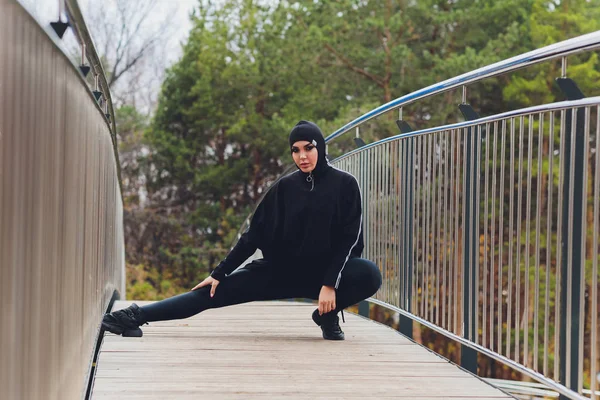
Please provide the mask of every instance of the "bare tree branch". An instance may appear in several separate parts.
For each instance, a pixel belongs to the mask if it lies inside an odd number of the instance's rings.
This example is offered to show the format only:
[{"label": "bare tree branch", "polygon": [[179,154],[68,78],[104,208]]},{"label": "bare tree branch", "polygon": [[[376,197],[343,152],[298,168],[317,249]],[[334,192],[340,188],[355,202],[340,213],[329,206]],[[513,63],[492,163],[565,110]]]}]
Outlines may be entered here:
[{"label": "bare tree branch", "polygon": [[[175,29],[172,19],[178,6],[167,8],[168,12],[162,12],[162,17],[156,21],[157,10],[164,10],[157,0],[108,0],[109,5],[99,6],[89,0],[90,19],[90,28],[94,31],[94,38],[98,44],[97,48],[104,51],[103,57],[108,75],[108,82],[114,97],[120,101],[131,102],[135,97],[142,98],[152,98],[144,93],[152,89],[142,83],[142,79],[153,80],[156,75],[152,70],[152,64],[162,64],[155,69],[165,70],[166,56],[147,63],[142,61],[151,57],[156,47],[163,45],[169,40],[171,30]],[[136,96],[136,89],[145,89],[141,96]],[[138,73],[137,69],[143,70],[142,74]],[[125,74],[127,82],[123,81]],[[150,71],[150,77],[147,76]]]},{"label": "bare tree branch", "polygon": [[348,68],[357,73],[364,76],[373,81],[380,87],[384,87],[384,83],[381,78],[361,68],[357,67],[348,59],[333,48],[330,44],[327,43],[323,46],[328,50],[344,63]]}]

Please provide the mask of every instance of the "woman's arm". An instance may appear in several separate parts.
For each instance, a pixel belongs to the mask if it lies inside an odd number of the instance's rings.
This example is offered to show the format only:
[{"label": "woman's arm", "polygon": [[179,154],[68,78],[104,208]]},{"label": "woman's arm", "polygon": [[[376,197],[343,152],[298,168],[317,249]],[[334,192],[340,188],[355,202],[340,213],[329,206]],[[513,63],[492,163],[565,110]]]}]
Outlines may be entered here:
[{"label": "woman's arm", "polygon": [[324,278],[323,285],[338,288],[343,269],[353,249],[357,244],[362,233],[362,208],[361,195],[358,183],[354,177],[350,176],[351,181],[343,186],[346,190],[339,195],[342,196],[341,222],[339,230],[332,233],[336,244],[332,250],[331,264]]},{"label": "woman's arm", "polygon": [[221,261],[211,274],[213,278],[220,281],[236,269],[256,251],[263,244],[264,230],[267,224],[268,211],[273,208],[273,204],[278,184],[275,184],[269,191],[260,203],[252,217],[249,228],[242,235],[234,247],[228,254],[225,259]]},{"label": "woman's arm", "polygon": [[252,231],[252,224],[247,231],[243,233],[234,247],[228,254],[225,259],[221,261],[213,271],[210,276],[219,281],[232,272],[254,253],[258,247],[258,242],[256,239],[256,235]]}]

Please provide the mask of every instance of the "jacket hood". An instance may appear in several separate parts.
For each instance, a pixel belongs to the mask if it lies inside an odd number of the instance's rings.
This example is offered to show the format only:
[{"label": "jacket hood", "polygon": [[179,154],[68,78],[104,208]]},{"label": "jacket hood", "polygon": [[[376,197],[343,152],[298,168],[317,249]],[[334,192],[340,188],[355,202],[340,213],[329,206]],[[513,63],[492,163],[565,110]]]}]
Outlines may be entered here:
[{"label": "jacket hood", "polygon": [[[318,153],[318,159],[316,167],[312,172],[315,175],[321,174],[324,171],[329,167],[329,162],[327,158],[325,140],[321,130],[315,123],[309,121],[301,120],[293,128],[289,135],[289,141],[290,151],[293,144],[299,141],[307,141],[312,143],[316,146]],[[307,175],[309,174],[303,173]]]}]

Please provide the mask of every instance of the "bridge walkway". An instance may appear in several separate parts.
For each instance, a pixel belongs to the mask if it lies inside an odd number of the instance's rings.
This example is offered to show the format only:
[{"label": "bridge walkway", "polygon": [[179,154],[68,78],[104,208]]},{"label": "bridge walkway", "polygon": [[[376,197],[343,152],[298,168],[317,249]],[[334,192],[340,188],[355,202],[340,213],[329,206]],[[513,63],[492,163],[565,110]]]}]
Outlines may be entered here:
[{"label": "bridge walkway", "polygon": [[[276,399],[389,398],[422,399],[507,399],[511,397],[405,337],[393,329],[350,313],[346,313],[346,324],[342,324],[347,339],[342,342],[324,341],[310,317],[314,305],[282,301],[278,302],[256,302],[215,310],[209,310],[189,319],[159,322],[144,326],[143,338],[125,338],[106,333],[100,352],[92,395],[93,399],[213,399]],[[131,302],[117,302],[113,309],[125,308]]]}]

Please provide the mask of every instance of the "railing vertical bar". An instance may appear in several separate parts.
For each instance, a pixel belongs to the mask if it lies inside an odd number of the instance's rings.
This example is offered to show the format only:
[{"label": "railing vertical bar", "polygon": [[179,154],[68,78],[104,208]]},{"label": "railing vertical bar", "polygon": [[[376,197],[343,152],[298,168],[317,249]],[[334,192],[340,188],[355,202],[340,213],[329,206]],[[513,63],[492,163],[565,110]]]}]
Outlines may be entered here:
[{"label": "railing vertical bar", "polygon": [[365,257],[370,257],[369,250],[369,244],[370,242],[369,237],[370,233],[369,228],[369,211],[370,213],[369,201],[368,194],[369,196],[368,185],[368,161],[367,163],[369,150],[359,153],[360,157],[359,156],[361,166],[360,170],[361,184],[363,200],[363,209],[364,207],[363,216],[364,214],[363,227],[364,233],[363,233],[365,249]]},{"label": "railing vertical bar", "polygon": [[508,236],[509,242],[508,277],[507,280],[508,292],[507,325],[506,356],[510,358],[512,353],[510,351],[511,347],[512,332],[511,334],[512,322],[512,274],[513,252],[513,242],[514,236],[513,231],[514,209],[514,173],[515,167],[514,154],[514,150],[517,146],[515,142],[515,119],[511,117],[510,136],[510,162],[509,166],[510,170],[509,191],[509,232]]},{"label": "railing vertical bar", "polygon": [[440,309],[442,316],[441,326],[447,328],[446,322],[447,318],[447,295],[448,291],[447,280],[447,274],[448,270],[447,265],[448,239],[448,218],[450,213],[448,199],[449,192],[448,187],[449,162],[450,158],[448,151],[449,131],[444,131],[443,141],[444,141],[443,163],[444,169],[444,178],[443,189],[444,193],[443,232],[442,246],[443,252],[442,263],[443,267],[442,278],[443,279],[442,284],[442,305]]},{"label": "railing vertical bar", "polygon": [[[557,252],[556,261],[555,310],[555,323],[558,324],[561,317],[560,311],[561,283],[561,272],[560,272],[562,256],[562,238],[563,190],[565,178],[563,173],[565,161],[564,157],[566,136],[565,129],[565,124],[566,114],[565,110],[561,110],[560,131],[559,170],[559,176],[557,222],[557,237],[556,242]],[[560,368],[560,327],[555,330],[555,352],[554,379],[558,381],[560,378],[559,368]]]},{"label": "railing vertical bar", "polygon": [[[370,259],[376,260],[374,240],[375,236],[375,226],[374,195],[375,192],[374,189],[375,182],[374,175],[375,168],[374,163],[374,157],[375,149],[371,148],[368,152],[368,156],[366,160],[367,164],[367,174],[366,176],[369,181],[367,185],[369,194],[369,211],[368,215],[369,221],[369,234],[370,238],[369,243],[369,253]],[[383,266],[380,266],[382,275],[384,274]]]},{"label": "railing vertical bar", "polygon": [[402,177],[404,184],[400,185],[398,189],[401,194],[402,192],[402,206],[398,209],[403,215],[404,218],[399,229],[401,229],[401,238],[404,240],[403,245],[403,251],[401,261],[403,264],[403,269],[401,270],[403,282],[403,294],[401,303],[401,308],[406,308],[406,298],[408,295],[408,278],[407,273],[409,269],[409,258],[411,255],[411,250],[409,244],[409,238],[413,235],[409,225],[411,220],[409,216],[410,208],[412,206],[409,201],[409,193],[412,192],[411,185],[412,180],[411,175],[414,167],[411,165],[409,152],[412,141],[412,139],[406,139],[401,141],[402,147],[402,152],[404,161],[403,165]]},{"label": "railing vertical bar", "polygon": [[463,173],[462,192],[464,195],[462,205],[462,215],[464,216],[462,226],[462,230],[463,234],[462,243],[463,256],[461,262],[462,268],[460,272],[461,277],[461,286],[460,290],[461,296],[461,302],[460,306],[461,314],[461,336],[470,339],[468,334],[465,330],[465,321],[469,316],[467,311],[465,314],[465,291],[469,284],[467,277],[464,272],[467,267],[465,261],[470,262],[467,241],[471,239],[468,236],[468,226],[470,222],[466,217],[469,210],[471,198],[467,192],[471,189],[466,185],[470,181],[468,172],[470,169],[469,156],[467,156],[473,152],[467,153],[471,150],[469,147],[469,128],[463,128],[461,130],[463,134],[463,167],[464,175]]},{"label": "railing vertical bar", "polygon": [[[590,127],[590,107],[585,107],[584,116],[583,149],[583,170],[581,207],[582,213],[581,223],[582,225],[581,230],[582,234],[581,247],[581,259],[580,266],[575,266],[580,268],[580,275],[579,308],[580,312],[579,323],[579,333],[578,378],[578,392],[582,393],[583,388],[584,368],[584,361],[583,352],[585,344],[584,340],[585,304],[584,302],[585,298],[586,257],[587,233],[587,204],[588,200],[587,195],[587,187],[589,151]],[[590,360],[590,364],[594,361]]]},{"label": "railing vertical bar", "polygon": [[378,215],[377,223],[378,229],[378,251],[379,261],[384,267],[385,272],[384,283],[384,297],[388,303],[389,301],[389,294],[390,274],[389,267],[387,264],[385,254],[385,247],[384,243],[385,239],[384,234],[385,230],[385,200],[384,185],[385,163],[385,151],[386,143],[377,146],[378,148],[378,177],[377,179],[378,187],[377,191],[378,195],[378,205],[377,203]]},{"label": "railing vertical bar", "polygon": [[421,202],[421,271],[421,304],[421,316],[426,319],[426,312],[427,308],[426,301],[426,288],[427,282],[426,278],[427,272],[427,245],[428,243],[427,232],[428,190],[427,180],[428,152],[428,136],[424,136],[421,145],[421,154],[422,158],[421,165],[422,168],[421,173],[422,195]]},{"label": "railing vertical bar", "polygon": [[[495,286],[494,282],[495,276],[495,240],[496,235],[495,230],[496,228],[495,223],[496,179],[497,151],[498,121],[494,121],[492,131],[494,136],[493,139],[492,161],[491,204],[491,239],[490,250],[491,254],[490,259],[490,275],[489,273],[490,285],[490,316],[489,321],[490,341],[489,339],[490,349],[494,349],[494,304]],[[502,298],[498,298],[497,301],[500,302]],[[490,145],[488,138],[487,145]],[[502,205],[502,200],[498,202]],[[500,349],[495,350],[500,352]]]},{"label": "railing vertical bar", "polygon": [[529,291],[530,281],[529,277],[530,269],[530,242],[531,236],[530,232],[531,226],[531,192],[532,172],[533,166],[532,162],[533,152],[533,130],[534,118],[532,114],[530,114],[528,120],[528,135],[527,158],[527,181],[526,204],[526,241],[524,253],[525,259],[525,272],[524,281],[525,289],[523,319],[524,334],[523,353],[523,364],[526,366],[532,366],[529,362]]},{"label": "railing vertical bar", "polygon": [[433,153],[432,154],[432,220],[431,224],[432,228],[431,240],[432,272],[432,317],[431,321],[435,321],[436,325],[439,325],[439,284],[440,280],[439,271],[439,262],[440,258],[439,254],[440,232],[438,223],[440,216],[439,210],[440,186],[439,182],[441,174],[441,170],[440,149],[439,145],[440,137],[438,132],[432,136]]},{"label": "railing vertical bar", "polygon": [[[504,225],[504,213],[505,199],[504,186],[506,139],[506,131],[507,119],[502,119],[501,144],[500,168],[499,211],[499,252],[498,261],[498,310],[497,337],[498,343],[497,350],[500,355],[502,352],[502,346],[503,314],[503,272],[504,266],[503,253],[504,243],[503,239]],[[504,356],[509,356],[508,350]]]},{"label": "railing vertical bar", "polygon": [[[483,296],[482,339],[481,344],[486,348],[488,343],[487,336],[487,313],[488,309],[487,305],[488,299],[488,262],[487,258],[488,252],[487,250],[488,246],[488,207],[489,193],[488,189],[489,181],[489,169],[490,127],[489,123],[485,123],[485,163],[482,169],[484,176],[484,199],[483,203],[484,211],[483,217],[484,221],[484,228],[483,235],[484,239],[483,254]],[[492,303],[493,299],[489,302]],[[477,301],[477,307],[479,304]]]},{"label": "railing vertical bar", "polygon": [[521,238],[522,234],[521,229],[522,192],[523,187],[522,176],[524,147],[523,143],[524,129],[524,116],[520,116],[519,121],[519,142],[518,149],[519,153],[518,164],[518,172],[517,183],[518,187],[517,200],[517,217],[516,221],[517,225],[516,242],[516,289],[515,294],[516,298],[515,313],[515,361],[519,362],[521,356],[520,349],[520,344],[521,292]]},{"label": "railing vertical bar", "polygon": [[412,187],[413,189],[410,194],[412,198],[411,205],[415,210],[412,218],[409,219],[412,227],[412,234],[410,239],[409,239],[412,244],[410,256],[412,260],[412,269],[408,272],[410,273],[411,293],[411,302],[413,313],[417,313],[417,304],[416,300],[417,296],[416,285],[417,280],[415,274],[418,264],[418,211],[419,213],[418,196],[419,191],[418,184],[418,149],[419,137],[415,138],[411,138],[411,145],[409,149],[412,162],[410,173],[411,173]]},{"label": "railing vertical bar", "polygon": [[[378,185],[379,153],[379,146],[375,146],[371,155],[372,171],[372,205],[372,213],[373,221],[372,219],[373,241],[373,259],[376,260],[377,265],[381,265],[383,279],[385,282],[385,276],[386,272],[385,267],[379,258],[378,245],[379,247],[379,222],[378,217],[379,209],[378,205],[379,199]],[[383,298],[385,299],[385,283],[380,290]]]},{"label": "railing vertical bar", "polygon": [[535,256],[535,275],[534,310],[533,314],[534,322],[534,329],[533,370],[539,371],[538,367],[539,337],[539,320],[538,315],[539,311],[540,281],[540,252],[541,220],[542,198],[542,187],[541,183],[543,178],[542,161],[543,154],[542,150],[544,141],[544,121],[545,117],[544,113],[539,113],[538,120],[538,141],[537,164],[537,178],[536,201],[536,233]]},{"label": "railing vertical bar", "polygon": [[400,184],[398,180],[400,177],[400,169],[398,165],[400,161],[400,141],[397,140],[389,144],[392,150],[390,156],[390,181],[389,185],[390,201],[389,211],[390,217],[389,236],[391,241],[390,246],[390,256],[395,275],[394,280],[393,304],[399,307],[400,301],[400,252],[398,232],[398,226],[401,222],[400,214],[397,212],[398,208],[397,204],[400,202],[400,197],[397,189]]},{"label": "railing vertical bar", "polygon": [[432,167],[431,172],[431,206],[430,215],[431,239],[430,244],[431,266],[431,289],[430,302],[431,300],[430,310],[431,316],[429,321],[434,321],[436,318],[436,301],[435,297],[437,288],[437,279],[436,270],[437,258],[436,249],[437,235],[436,226],[437,214],[436,209],[437,205],[436,201],[437,183],[437,143],[436,145],[437,134],[432,134],[431,139],[432,143],[431,162]]},{"label": "railing vertical bar", "polygon": [[553,169],[554,147],[554,132],[555,116],[554,111],[551,111],[549,117],[548,161],[548,179],[547,208],[546,212],[547,216],[546,227],[546,257],[545,276],[544,319],[544,357],[543,374],[548,377],[548,351],[549,335],[550,297],[550,284],[552,248],[552,221],[553,209],[552,202],[554,183]]},{"label": "railing vertical bar", "polygon": [[379,146],[379,189],[378,187],[379,199],[378,207],[379,209],[379,217],[378,221],[379,229],[379,247],[380,261],[385,267],[386,274],[385,279],[385,297],[387,302],[389,302],[390,296],[390,289],[391,277],[390,270],[386,255],[386,248],[387,238],[385,237],[386,227],[386,212],[385,208],[386,200],[386,189],[385,185],[386,171],[386,164],[387,142]]},{"label": "railing vertical bar", "polygon": [[419,215],[420,209],[419,202],[420,184],[419,186],[418,176],[420,168],[419,163],[419,147],[420,137],[418,136],[411,139],[412,143],[412,152],[413,156],[412,160],[411,177],[413,184],[413,201],[412,205],[414,209],[413,217],[411,222],[412,242],[413,246],[411,250],[412,267],[412,276],[410,279],[412,296],[411,301],[413,313],[418,316],[418,305],[417,301],[418,297],[418,292],[416,291],[418,278],[417,272],[418,268],[419,253],[418,249],[419,245]]},{"label": "railing vertical bar", "polygon": [[393,299],[395,295],[395,268],[392,257],[390,257],[392,236],[390,234],[390,214],[391,192],[391,171],[390,167],[391,151],[391,143],[387,142],[384,146],[385,150],[384,155],[385,159],[384,172],[384,181],[383,192],[385,196],[384,199],[384,231],[383,240],[384,259],[390,271],[388,279],[390,283],[389,286],[389,297],[387,301],[391,304],[394,304]]},{"label": "railing vertical bar", "polygon": [[405,233],[407,237],[407,250],[405,255],[406,265],[407,269],[405,275],[407,281],[406,285],[406,294],[407,298],[405,302],[409,311],[414,312],[414,309],[410,308],[409,301],[416,296],[412,290],[414,278],[411,274],[414,268],[414,261],[415,215],[415,204],[414,200],[415,186],[415,138],[410,138],[405,140],[405,152],[407,159],[407,163],[408,167],[406,173],[408,188],[405,198],[407,207],[406,212]]},{"label": "railing vertical bar", "polygon": [[397,307],[405,309],[405,283],[406,285],[405,273],[407,266],[405,256],[408,249],[408,238],[406,234],[405,225],[407,219],[408,209],[408,205],[406,201],[406,196],[410,189],[409,183],[406,177],[409,166],[408,160],[405,153],[405,149],[407,145],[407,140],[397,140],[397,159],[394,160],[394,168],[398,168],[398,174],[395,186],[395,193],[397,194],[396,213],[398,217],[398,221],[395,227],[396,246],[398,269],[398,290]]},{"label": "railing vertical bar", "polygon": [[422,136],[415,137],[415,163],[414,174],[413,174],[415,182],[415,199],[414,204],[416,208],[413,223],[415,232],[414,236],[413,259],[414,257],[413,270],[412,288],[413,298],[413,308],[415,315],[422,315],[418,302],[420,301],[420,292],[418,291],[419,283],[419,274],[421,239],[421,226],[420,228],[422,211],[421,200],[422,186],[420,178],[422,169],[422,159],[421,155],[422,147]]},{"label": "railing vertical bar", "polygon": [[368,257],[368,244],[369,240],[368,235],[368,208],[367,187],[366,180],[365,176],[367,167],[365,161],[368,150],[358,153],[359,165],[359,182],[362,196],[363,218],[362,224],[363,228],[364,251],[363,253],[365,257]]},{"label": "railing vertical bar", "polygon": [[456,268],[456,264],[454,258],[454,252],[456,240],[456,233],[453,228],[455,224],[456,216],[454,209],[456,206],[456,183],[454,170],[456,170],[456,138],[454,128],[450,132],[450,155],[449,155],[451,162],[450,167],[450,185],[448,189],[450,196],[450,223],[448,235],[449,246],[448,263],[448,299],[447,310],[448,316],[446,324],[449,331],[454,332],[452,328],[452,295],[454,292],[454,271]]},{"label": "railing vertical bar", "polygon": [[[478,344],[480,343],[479,338],[479,281],[480,277],[479,272],[479,260],[480,256],[479,243],[479,239],[481,232],[481,225],[480,221],[481,213],[481,148],[482,126],[478,125],[474,127],[475,145],[477,156],[474,160],[473,171],[473,179],[471,180],[473,208],[472,209],[475,220],[471,225],[473,230],[471,234],[473,240],[470,251],[471,257],[471,266],[469,275],[469,279],[474,281],[470,291],[473,298],[469,299],[469,308],[471,315],[470,328],[472,332],[471,340]],[[471,147],[474,147],[472,142]]]},{"label": "railing vertical bar", "polygon": [[430,259],[431,231],[430,220],[431,222],[432,195],[431,197],[432,187],[431,181],[432,173],[432,135],[427,135],[426,140],[426,157],[427,167],[425,171],[426,175],[426,205],[425,228],[426,241],[425,242],[425,266],[426,278],[424,281],[424,289],[425,309],[424,318],[431,321],[430,314],[429,299],[429,295],[431,264]]},{"label": "railing vertical bar", "polygon": [[590,358],[591,370],[590,376],[591,378],[590,387],[592,394],[590,399],[594,400],[599,398],[596,394],[598,379],[597,380],[598,372],[597,368],[598,364],[598,332],[600,328],[598,322],[598,304],[600,300],[598,296],[598,259],[599,243],[600,221],[600,106],[596,106],[596,125],[595,150],[594,191],[593,222],[592,257],[591,304],[591,360]]},{"label": "railing vertical bar", "polygon": [[419,136],[415,138],[415,167],[414,171],[415,189],[415,199],[414,203],[415,209],[414,222],[414,229],[415,229],[413,255],[414,260],[413,277],[413,290],[412,288],[414,303],[413,308],[415,315],[422,315],[421,310],[421,298],[419,289],[420,281],[420,268],[422,256],[421,255],[421,245],[422,239],[421,224],[422,206],[421,201],[423,188],[421,178],[422,172],[422,142],[423,136]]},{"label": "railing vertical bar", "polygon": [[434,235],[436,247],[435,257],[436,259],[436,274],[435,278],[436,282],[436,299],[435,304],[436,324],[440,326],[440,315],[442,312],[440,294],[440,282],[441,274],[440,276],[441,269],[440,264],[442,256],[442,242],[443,240],[441,220],[442,211],[441,207],[442,201],[442,179],[443,175],[442,168],[442,150],[441,145],[442,137],[442,133],[438,133],[436,136],[436,144],[437,166],[438,164],[436,184],[437,192],[437,227]]},{"label": "railing vertical bar", "polygon": [[371,149],[369,156],[370,192],[370,201],[371,205],[370,210],[370,219],[371,245],[371,258],[380,266],[382,275],[384,278],[385,274],[384,266],[379,263],[378,256],[376,251],[377,239],[377,193],[376,180],[377,158],[376,156],[377,148],[376,146]]},{"label": "railing vertical bar", "polygon": [[395,299],[394,304],[399,307],[401,303],[401,287],[402,283],[401,274],[402,269],[401,256],[403,250],[400,245],[400,227],[404,219],[399,211],[402,206],[402,197],[399,191],[399,187],[406,186],[401,179],[401,170],[404,171],[406,165],[402,156],[401,151],[402,140],[395,140],[392,144],[394,150],[391,159],[391,172],[393,177],[391,182],[392,200],[392,211],[391,238],[393,238],[392,247],[392,252],[396,276],[395,280],[397,288],[395,292]]},{"label": "railing vertical bar", "polygon": [[370,220],[371,242],[371,254],[372,260],[376,260],[377,265],[380,265],[382,276],[385,276],[385,271],[384,266],[379,263],[378,256],[376,251],[377,239],[377,187],[376,174],[377,164],[376,166],[377,159],[376,157],[377,147],[373,147],[370,152],[369,157],[370,190],[370,201],[371,205],[370,210],[370,214],[371,222]]},{"label": "railing vertical bar", "polygon": [[393,273],[393,269],[391,268],[390,261],[388,256],[389,238],[387,234],[389,229],[388,220],[389,188],[389,169],[388,165],[389,157],[389,142],[387,142],[382,145],[382,169],[381,180],[382,184],[381,189],[381,202],[382,218],[381,235],[382,261],[386,265],[387,277],[387,296],[386,301],[390,304],[392,299]]},{"label": "railing vertical bar", "polygon": [[388,187],[388,224],[389,258],[394,272],[394,276],[392,282],[393,289],[391,303],[395,305],[399,305],[399,297],[400,285],[398,256],[399,250],[396,244],[398,239],[395,228],[400,220],[399,216],[395,213],[396,208],[395,206],[398,199],[396,187],[396,177],[398,169],[397,164],[400,158],[397,149],[399,145],[399,141],[389,142],[390,151],[388,163],[389,172]]},{"label": "railing vertical bar", "polygon": [[397,266],[395,262],[395,255],[393,241],[394,241],[393,230],[393,221],[391,213],[393,209],[391,209],[394,197],[392,192],[394,181],[393,183],[394,170],[391,163],[395,145],[392,141],[385,144],[387,148],[386,157],[386,161],[387,170],[386,174],[387,178],[385,191],[387,195],[386,206],[386,244],[386,258],[392,272],[392,276],[390,280],[391,284],[391,294],[389,300],[390,304],[395,304],[396,291],[397,270]]},{"label": "railing vertical bar", "polygon": [[455,132],[457,158],[455,166],[456,171],[455,192],[456,199],[454,212],[455,220],[455,227],[454,246],[455,250],[454,273],[454,307],[453,311],[454,333],[460,335],[461,331],[458,326],[458,322],[459,306],[458,301],[459,285],[458,281],[459,267],[461,264],[459,251],[460,243],[459,237],[460,213],[460,203],[461,199],[460,195],[463,191],[460,190],[460,171],[461,159],[460,161],[461,153],[461,142],[464,141],[462,137],[462,130],[458,128]]},{"label": "railing vertical bar", "polygon": [[[405,200],[407,194],[410,189],[407,180],[402,178],[402,181],[398,181],[395,190],[398,197],[397,210],[397,214],[399,218],[395,233],[396,237],[399,269],[399,285],[398,302],[397,304],[399,308],[405,308],[405,283],[406,285],[405,273],[407,266],[405,262],[405,257],[407,250],[407,236],[405,233],[406,215],[408,211],[407,204]],[[398,154],[399,158],[397,166],[400,177],[404,178],[409,168],[409,164],[405,155],[405,150],[406,140],[398,140]]]},{"label": "railing vertical bar", "polygon": [[458,164],[457,164],[459,149],[457,131],[452,129],[451,134],[452,142],[451,144],[452,158],[451,183],[452,187],[450,200],[451,204],[452,219],[450,221],[450,229],[452,233],[449,261],[450,266],[449,277],[450,290],[448,296],[448,330],[457,333],[455,317],[456,311],[454,297],[456,290],[457,274],[456,272],[458,267],[457,262],[458,258],[457,253],[458,234],[457,221],[458,194],[457,185]]},{"label": "railing vertical bar", "polygon": [[413,212],[414,204],[410,202],[410,197],[411,193],[414,193],[414,156],[410,153],[414,154],[414,138],[410,138],[403,141],[404,153],[406,162],[405,167],[406,172],[405,176],[407,185],[407,190],[404,190],[404,202],[405,206],[403,207],[405,218],[403,226],[404,231],[403,235],[406,239],[405,252],[403,257],[405,268],[403,275],[405,281],[404,288],[404,295],[403,306],[408,308],[409,292],[412,280],[410,277],[410,266],[413,255],[413,250],[410,245],[410,238],[414,238],[414,218],[410,218],[410,213]]},{"label": "railing vertical bar", "polygon": [[[577,114],[576,110],[571,110],[571,135],[570,160],[571,166],[569,169],[569,183],[568,220],[568,232],[567,247],[570,253],[573,251],[573,232],[574,200],[575,185],[573,184],[575,180],[575,168],[574,168],[576,153],[576,139]],[[567,326],[565,327],[566,333],[566,365],[565,386],[572,387],[571,376],[571,369],[578,367],[571,364],[571,348],[570,344],[572,339],[571,329]],[[573,272],[573,262],[571,254],[567,258],[567,288],[572,288]],[[572,321],[572,313],[573,301],[570,295],[567,294],[566,321]]]},{"label": "railing vertical bar", "polygon": [[371,241],[370,237],[371,233],[370,228],[370,193],[369,186],[370,182],[369,177],[369,154],[372,149],[366,149],[365,151],[360,153],[361,157],[361,177],[363,201],[364,215],[364,222],[363,220],[365,246],[364,255],[365,258],[372,259],[372,256],[370,252],[370,243]]}]

